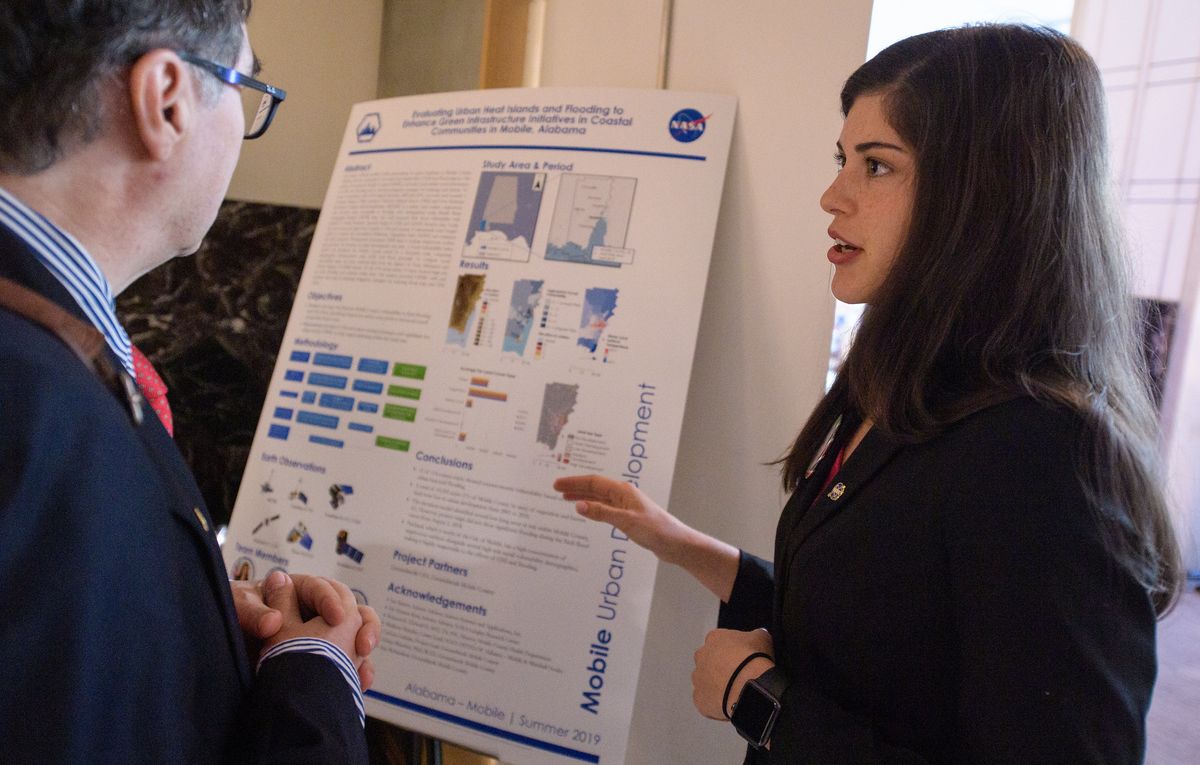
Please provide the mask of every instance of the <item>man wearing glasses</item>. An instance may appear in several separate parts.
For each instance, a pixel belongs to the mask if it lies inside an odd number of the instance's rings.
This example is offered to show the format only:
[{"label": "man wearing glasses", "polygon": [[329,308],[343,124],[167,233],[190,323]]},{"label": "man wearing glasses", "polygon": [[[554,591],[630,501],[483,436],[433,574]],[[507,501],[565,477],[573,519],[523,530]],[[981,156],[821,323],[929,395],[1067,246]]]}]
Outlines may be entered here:
[{"label": "man wearing glasses", "polygon": [[[170,258],[194,253],[214,219],[245,139],[265,133],[286,93],[253,78],[257,66],[244,31],[250,0],[5,0],[0,6],[0,596],[5,607],[0,623],[0,762],[108,763],[241,762],[366,762],[361,686],[370,682],[368,654],[379,639],[378,618],[337,581],[275,573],[259,588],[239,590],[235,606],[207,510],[178,450],[137,392],[129,339],[115,316],[113,297],[142,274]],[[245,635],[264,641],[262,656],[248,657]]]}]

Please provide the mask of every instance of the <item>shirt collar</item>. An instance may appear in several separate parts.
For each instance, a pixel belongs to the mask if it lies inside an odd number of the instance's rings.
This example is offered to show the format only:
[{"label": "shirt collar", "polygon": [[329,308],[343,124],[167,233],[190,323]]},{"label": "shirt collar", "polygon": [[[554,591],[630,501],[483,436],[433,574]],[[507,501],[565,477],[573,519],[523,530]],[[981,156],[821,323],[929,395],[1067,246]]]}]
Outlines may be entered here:
[{"label": "shirt collar", "polygon": [[64,287],[89,319],[102,334],[107,344],[130,375],[135,375],[132,357],[132,343],[116,315],[114,298],[110,284],[97,264],[80,242],[39,213],[18,200],[0,186],[0,222],[28,245],[38,260]]}]

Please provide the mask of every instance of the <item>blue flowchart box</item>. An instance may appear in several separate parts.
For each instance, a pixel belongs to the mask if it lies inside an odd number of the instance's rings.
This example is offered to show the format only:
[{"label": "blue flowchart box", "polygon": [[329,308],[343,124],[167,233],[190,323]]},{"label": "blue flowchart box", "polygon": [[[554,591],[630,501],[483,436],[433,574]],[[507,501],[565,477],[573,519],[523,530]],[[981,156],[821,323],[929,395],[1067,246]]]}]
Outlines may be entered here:
[{"label": "blue flowchart box", "polygon": [[353,391],[377,394],[382,394],[384,389],[383,383],[364,380],[354,380],[352,387]]},{"label": "blue flowchart box", "polygon": [[344,447],[344,442],[341,440],[315,435],[310,435],[308,440],[312,443],[329,446],[340,449]]},{"label": "blue flowchart box", "polygon": [[348,382],[348,378],[344,376],[332,375],[314,372],[309,374],[308,379],[308,384],[324,387],[340,389],[346,389]]},{"label": "blue flowchart box", "polygon": [[352,366],[353,360],[351,356],[345,355],[326,353],[316,353],[313,359],[313,364],[319,366],[330,367],[349,370]]},{"label": "blue flowchart box", "polygon": [[357,367],[358,371],[379,374],[386,374],[388,367],[388,361],[365,358],[360,359]]},{"label": "blue flowchart box", "polygon": [[328,393],[324,393],[319,396],[318,405],[322,407],[348,412],[353,411],[354,405],[354,398]]},{"label": "blue flowchart box", "polygon": [[296,417],[296,422],[303,424],[334,429],[338,428],[339,418],[335,416],[301,410]]}]

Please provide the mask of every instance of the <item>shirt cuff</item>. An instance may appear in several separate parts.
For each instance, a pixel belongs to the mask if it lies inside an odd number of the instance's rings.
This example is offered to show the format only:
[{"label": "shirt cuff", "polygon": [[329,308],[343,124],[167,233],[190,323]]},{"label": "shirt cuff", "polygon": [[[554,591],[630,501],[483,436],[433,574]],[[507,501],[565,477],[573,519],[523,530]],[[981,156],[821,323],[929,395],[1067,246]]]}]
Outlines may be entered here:
[{"label": "shirt cuff", "polygon": [[256,668],[256,672],[269,659],[288,653],[306,653],[324,656],[333,662],[351,688],[360,723],[365,727],[365,714],[363,696],[356,668],[347,655],[333,643],[319,638],[293,638],[279,643],[263,653]]}]

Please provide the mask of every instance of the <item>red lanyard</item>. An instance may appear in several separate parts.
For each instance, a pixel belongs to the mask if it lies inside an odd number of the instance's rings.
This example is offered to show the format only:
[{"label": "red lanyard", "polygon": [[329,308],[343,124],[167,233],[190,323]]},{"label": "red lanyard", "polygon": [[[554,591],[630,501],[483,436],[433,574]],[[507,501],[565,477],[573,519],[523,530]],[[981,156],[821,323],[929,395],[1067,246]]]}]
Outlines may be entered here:
[{"label": "red lanyard", "polygon": [[829,488],[844,462],[845,448],[844,446],[837,454],[834,462],[824,482],[821,490],[817,496],[824,494]]}]

